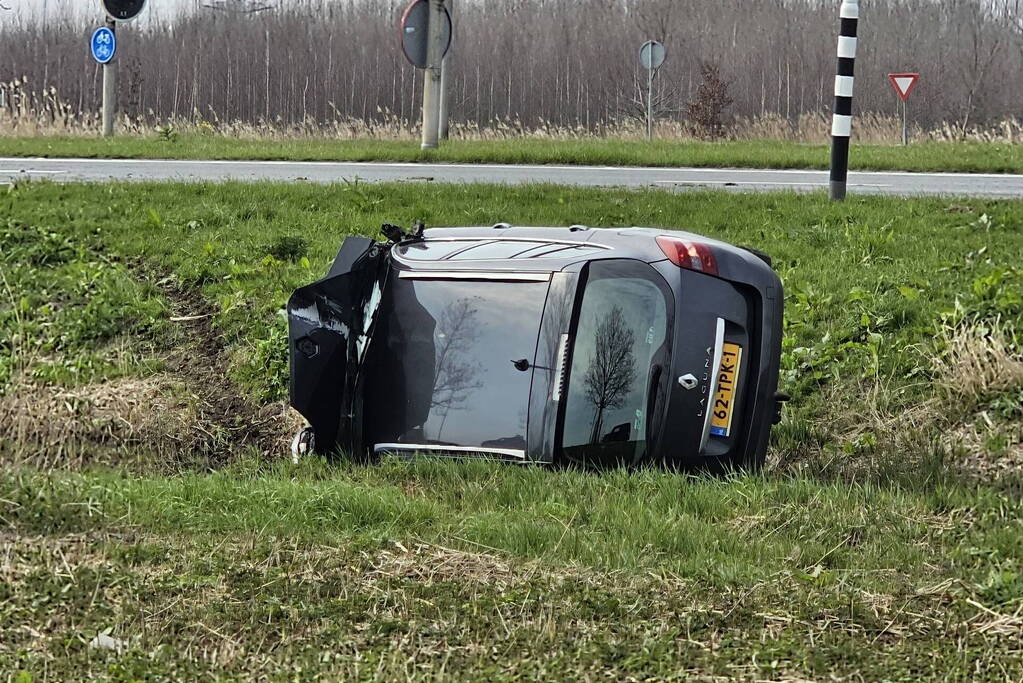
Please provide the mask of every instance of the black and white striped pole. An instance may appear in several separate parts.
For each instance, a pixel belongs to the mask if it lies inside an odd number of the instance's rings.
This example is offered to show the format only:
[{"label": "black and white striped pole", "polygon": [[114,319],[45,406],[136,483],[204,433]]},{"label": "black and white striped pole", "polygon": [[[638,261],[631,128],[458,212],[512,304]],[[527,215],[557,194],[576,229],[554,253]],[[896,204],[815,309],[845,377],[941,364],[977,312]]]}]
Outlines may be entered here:
[{"label": "black and white striped pole", "polygon": [[840,30],[837,53],[837,73],[835,81],[835,92],[832,128],[832,147],[830,177],[830,199],[839,201],[844,199],[846,195],[848,168],[849,146],[851,131],[853,90],[854,86],[854,67],[857,42],[858,0],[843,0],[840,11]]}]

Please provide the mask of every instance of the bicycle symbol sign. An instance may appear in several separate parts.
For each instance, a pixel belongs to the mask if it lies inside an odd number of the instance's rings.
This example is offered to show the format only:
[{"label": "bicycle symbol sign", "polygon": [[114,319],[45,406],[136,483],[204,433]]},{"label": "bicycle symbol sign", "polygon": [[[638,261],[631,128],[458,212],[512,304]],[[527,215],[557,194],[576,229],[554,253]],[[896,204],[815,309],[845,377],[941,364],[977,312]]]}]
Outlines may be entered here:
[{"label": "bicycle symbol sign", "polygon": [[113,59],[116,53],[116,38],[114,33],[110,28],[102,27],[96,30],[92,35],[90,44],[92,57],[100,64],[107,64]]}]

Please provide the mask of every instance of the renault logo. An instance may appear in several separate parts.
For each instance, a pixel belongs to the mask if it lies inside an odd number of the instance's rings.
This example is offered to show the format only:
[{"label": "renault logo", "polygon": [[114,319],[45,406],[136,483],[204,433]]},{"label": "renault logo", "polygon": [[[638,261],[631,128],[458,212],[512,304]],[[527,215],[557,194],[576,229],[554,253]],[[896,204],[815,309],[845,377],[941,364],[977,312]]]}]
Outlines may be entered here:
[{"label": "renault logo", "polygon": [[687,390],[691,390],[697,387],[698,383],[697,379],[694,375],[690,374],[686,374],[678,378],[678,382],[681,386]]}]

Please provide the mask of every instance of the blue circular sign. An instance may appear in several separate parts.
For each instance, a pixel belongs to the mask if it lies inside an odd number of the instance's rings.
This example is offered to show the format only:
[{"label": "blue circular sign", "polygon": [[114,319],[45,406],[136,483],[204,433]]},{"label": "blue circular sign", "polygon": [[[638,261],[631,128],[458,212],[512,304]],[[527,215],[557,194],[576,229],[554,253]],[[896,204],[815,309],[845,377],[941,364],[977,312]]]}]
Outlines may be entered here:
[{"label": "blue circular sign", "polygon": [[102,27],[97,29],[92,35],[90,43],[92,57],[100,64],[107,64],[114,58],[116,51],[116,37],[113,31],[107,27]]}]

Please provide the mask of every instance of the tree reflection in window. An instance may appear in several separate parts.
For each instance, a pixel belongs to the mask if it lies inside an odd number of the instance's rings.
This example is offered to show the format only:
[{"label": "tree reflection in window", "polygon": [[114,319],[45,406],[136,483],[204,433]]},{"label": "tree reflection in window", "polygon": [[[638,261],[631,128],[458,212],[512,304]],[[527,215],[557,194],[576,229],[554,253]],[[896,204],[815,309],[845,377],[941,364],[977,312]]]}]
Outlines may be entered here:
[{"label": "tree reflection in window", "polygon": [[601,442],[605,410],[621,408],[631,391],[636,376],[634,349],[635,339],[633,331],[628,328],[623,310],[616,304],[596,325],[594,352],[587,368],[583,381],[585,387],[584,394],[595,410],[589,444]]},{"label": "tree reflection in window", "polygon": [[436,359],[430,412],[441,417],[436,439],[441,439],[445,423],[450,412],[463,409],[471,393],[482,386],[477,377],[481,369],[480,364],[472,362],[473,355],[472,350],[479,337],[479,325],[477,321],[477,312],[471,298],[465,296],[444,306],[437,320],[435,347]]},{"label": "tree reflection in window", "polygon": [[667,286],[650,266],[638,262],[609,260],[592,264],[585,287],[577,325],[572,338],[571,363],[567,380],[560,455],[567,461],[590,466],[611,466],[638,462],[645,455],[649,388],[655,363],[664,363],[671,304]]}]

